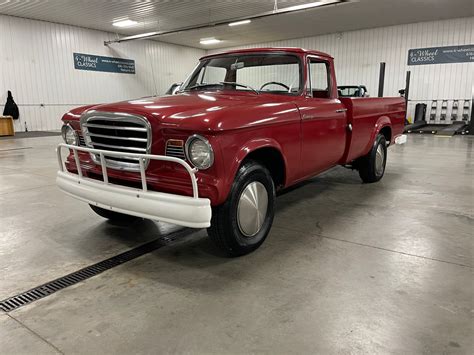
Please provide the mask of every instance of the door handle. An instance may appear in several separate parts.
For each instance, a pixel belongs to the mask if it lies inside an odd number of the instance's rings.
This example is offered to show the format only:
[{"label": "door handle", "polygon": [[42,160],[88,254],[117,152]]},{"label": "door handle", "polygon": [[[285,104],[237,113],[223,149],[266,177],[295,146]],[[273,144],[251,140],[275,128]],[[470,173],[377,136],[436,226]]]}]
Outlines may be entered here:
[{"label": "door handle", "polygon": [[342,113],[347,111],[347,108],[342,108],[344,109],[338,109],[334,112],[338,113]]}]

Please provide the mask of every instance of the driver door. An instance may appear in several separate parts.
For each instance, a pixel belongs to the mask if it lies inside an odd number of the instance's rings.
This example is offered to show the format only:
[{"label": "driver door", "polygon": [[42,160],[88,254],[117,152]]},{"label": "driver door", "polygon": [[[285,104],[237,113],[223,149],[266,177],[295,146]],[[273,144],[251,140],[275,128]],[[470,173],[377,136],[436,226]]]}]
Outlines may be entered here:
[{"label": "driver door", "polygon": [[299,108],[301,113],[302,123],[302,168],[304,176],[312,176],[338,164],[344,153],[346,140],[346,109],[337,96],[337,89],[334,78],[334,71],[329,62],[316,57],[307,57],[307,66],[308,70],[307,75],[307,94]]}]

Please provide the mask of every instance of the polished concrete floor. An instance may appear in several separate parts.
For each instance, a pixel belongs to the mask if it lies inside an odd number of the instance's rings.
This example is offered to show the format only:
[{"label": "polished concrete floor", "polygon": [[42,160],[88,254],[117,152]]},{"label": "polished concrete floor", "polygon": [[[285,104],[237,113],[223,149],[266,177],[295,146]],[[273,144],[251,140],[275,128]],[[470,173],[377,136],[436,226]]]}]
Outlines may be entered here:
[{"label": "polished concrete floor", "polygon": [[[216,353],[267,353],[271,354],[350,353],[440,353],[472,354],[474,347],[473,207],[474,153],[472,137],[443,138],[411,135],[406,145],[390,148],[386,174],[381,183],[362,185],[356,173],[339,167],[279,196],[274,226],[267,240],[259,250],[248,256],[232,259],[222,258],[209,242],[204,231],[197,231],[167,246],[9,313],[0,313],[0,353]],[[0,300],[167,234],[177,227],[148,221],[140,222],[126,228],[114,226],[94,214],[87,206],[64,195],[54,185],[56,161],[54,150],[59,136],[27,139],[0,140]]]}]

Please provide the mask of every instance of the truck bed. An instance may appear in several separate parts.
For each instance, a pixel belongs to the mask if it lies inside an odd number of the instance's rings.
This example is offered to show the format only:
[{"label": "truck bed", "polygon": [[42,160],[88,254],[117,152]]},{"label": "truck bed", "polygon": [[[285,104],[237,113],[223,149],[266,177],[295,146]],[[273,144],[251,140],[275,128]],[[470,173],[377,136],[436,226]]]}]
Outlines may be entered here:
[{"label": "truck bed", "polygon": [[347,137],[347,150],[345,154],[345,162],[349,162],[368,153],[373,142],[376,133],[386,126],[391,126],[390,133],[390,144],[394,143],[395,138],[403,133],[406,110],[406,104],[404,98],[400,97],[392,97],[380,98],[339,98],[347,108],[347,114],[348,124],[352,125],[352,131]]}]

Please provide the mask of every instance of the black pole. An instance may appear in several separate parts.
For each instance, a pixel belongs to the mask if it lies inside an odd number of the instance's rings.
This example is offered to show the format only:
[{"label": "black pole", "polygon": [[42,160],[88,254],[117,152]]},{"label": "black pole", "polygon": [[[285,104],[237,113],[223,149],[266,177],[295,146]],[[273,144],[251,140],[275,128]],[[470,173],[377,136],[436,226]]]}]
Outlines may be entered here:
[{"label": "black pole", "polygon": [[408,107],[409,95],[410,80],[411,72],[409,71],[407,71],[406,76],[405,93],[405,99],[407,107]]},{"label": "black pole", "polygon": [[471,114],[469,120],[467,129],[469,135],[474,135],[474,96],[474,84],[472,89],[471,106]]},{"label": "black pole", "polygon": [[378,97],[383,97],[384,86],[385,68],[386,63],[385,62],[381,62],[380,64],[379,83],[378,93]]}]

